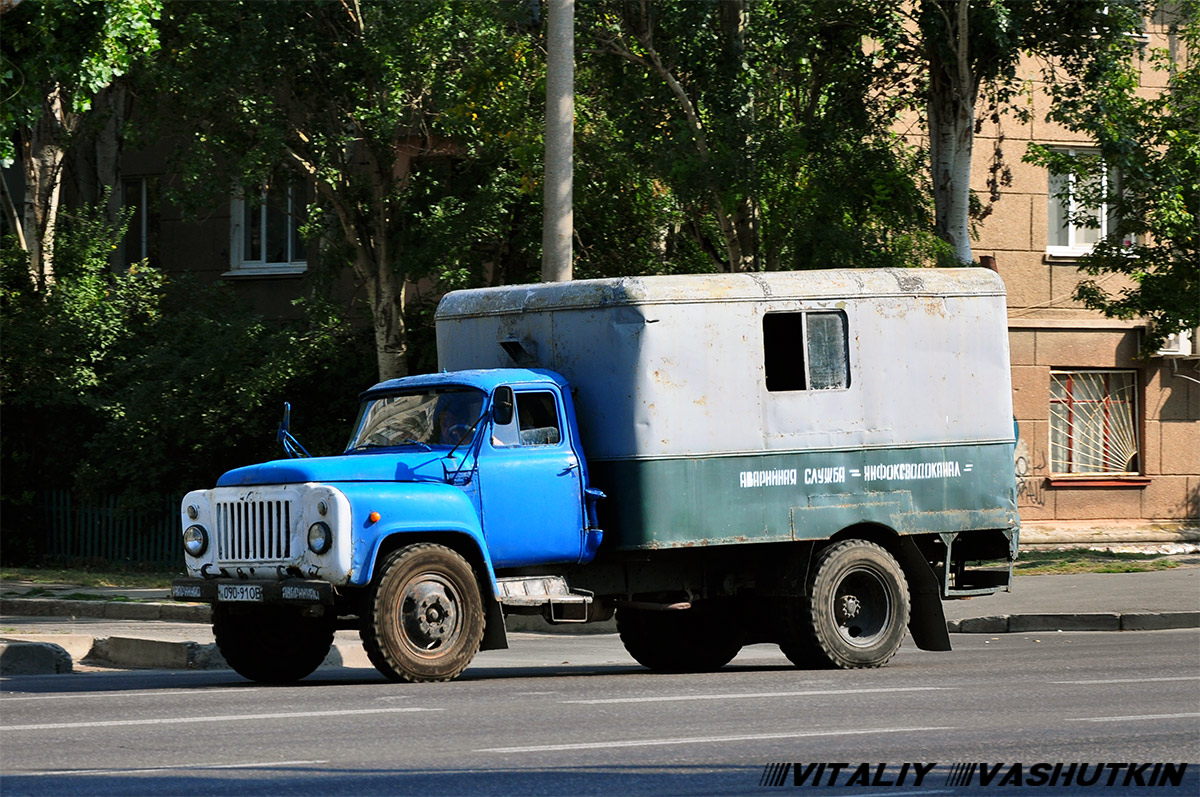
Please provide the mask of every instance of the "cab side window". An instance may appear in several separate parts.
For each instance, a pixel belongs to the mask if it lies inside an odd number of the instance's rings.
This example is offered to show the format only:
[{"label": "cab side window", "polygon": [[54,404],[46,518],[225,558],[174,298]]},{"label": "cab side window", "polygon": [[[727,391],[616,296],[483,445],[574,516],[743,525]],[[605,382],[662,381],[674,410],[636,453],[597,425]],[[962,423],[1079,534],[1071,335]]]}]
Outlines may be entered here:
[{"label": "cab side window", "polygon": [[515,397],[516,410],[511,423],[506,425],[497,425],[493,426],[492,441],[493,445],[506,446],[558,445],[562,439],[561,428],[554,394],[548,391],[516,392]]},{"label": "cab side window", "polygon": [[521,445],[556,445],[562,440],[554,394],[548,392],[517,393],[517,412],[520,428]]}]

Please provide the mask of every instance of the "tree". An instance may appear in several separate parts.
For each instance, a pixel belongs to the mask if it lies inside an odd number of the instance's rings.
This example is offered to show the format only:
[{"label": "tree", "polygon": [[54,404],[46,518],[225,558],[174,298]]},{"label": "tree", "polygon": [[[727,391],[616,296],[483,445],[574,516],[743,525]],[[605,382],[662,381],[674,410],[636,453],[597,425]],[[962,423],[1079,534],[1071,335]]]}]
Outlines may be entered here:
[{"label": "tree", "polygon": [[[1092,278],[1081,280],[1074,294],[1077,301],[1112,318],[1146,318],[1152,322],[1142,350],[1158,351],[1168,335],[1200,325],[1200,56],[1200,2],[1185,0],[1162,12],[1186,61],[1166,49],[1150,53],[1148,68],[1168,75],[1167,87],[1161,93],[1144,91],[1136,52],[1128,43],[1114,43],[1096,63],[1090,79],[1074,90],[1059,90],[1051,115],[1055,121],[1094,140],[1093,153],[1079,158],[1047,146],[1033,146],[1027,159],[1069,177],[1076,211],[1070,222],[1097,229],[1102,221],[1096,208],[1107,209],[1106,234],[1078,263],[1080,270]],[[1123,287],[1113,291],[1107,284],[1112,276],[1121,276]]]},{"label": "tree", "polygon": [[4,417],[0,450],[0,499],[4,534],[35,535],[44,527],[34,511],[36,494],[69,489],[77,494],[120,496],[124,505],[157,505],[159,497],[209,483],[230,467],[280,454],[273,433],[285,396],[294,401],[305,444],[314,452],[339,451],[355,407],[344,401],[345,384],[360,384],[373,368],[361,338],[328,303],[310,309],[300,321],[270,324],[253,314],[228,286],[197,284],[187,277],[173,279],[141,262],[113,270],[108,258],[124,232],[124,220],[111,224],[100,206],[63,209],[52,267],[57,278],[52,291],[43,294],[29,280],[23,253],[5,236],[0,254],[0,396]]},{"label": "tree", "polygon": [[235,183],[251,202],[267,184],[293,176],[313,181],[317,196],[310,231],[321,234],[322,261],[348,263],[365,292],[373,324],[380,379],[405,375],[409,368],[408,316],[417,280],[453,270],[505,220],[508,206],[522,179],[501,154],[527,136],[536,136],[537,120],[526,112],[540,57],[516,20],[504,19],[495,5],[460,2],[178,3],[167,4],[164,54],[157,65],[156,86],[170,101],[158,109],[162,131],[181,133],[179,164],[185,177],[182,197],[194,208],[221,200]]},{"label": "tree", "polygon": [[27,252],[30,280],[44,293],[55,283],[52,267],[56,220],[59,208],[65,154],[85,115],[101,92],[128,71],[137,60],[158,47],[158,35],[153,23],[160,13],[161,0],[59,0],[55,2],[27,2],[5,7],[2,43],[3,68],[0,72],[0,162],[8,164],[19,160],[25,180],[24,208],[20,213],[5,188],[4,209],[20,247]]},{"label": "tree", "polygon": [[916,161],[891,128],[901,107],[889,93],[898,78],[895,46],[900,18],[885,3],[816,1],[749,3],[739,0],[712,2],[615,2],[590,4],[582,9],[581,24],[592,44],[588,68],[618,139],[613,142],[673,196],[682,218],[680,228],[707,257],[709,269],[733,271],[851,265],[907,265],[931,255]]},{"label": "tree", "polygon": [[991,95],[998,115],[1017,92],[1016,71],[1022,57],[1043,58],[1043,76],[1048,84],[1074,92],[1093,73],[1096,60],[1104,61],[1112,48],[1125,40],[1125,34],[1138,28],[1145,9],[1141,0],[1073,0],[1069,3],[1047,0],[922,0],[904,6],[914,35],[906,46],[908,60],[927,69],[929,78],[924,94],[930,149],[930,166],[938,235],[953,248],[955,261],[970,264],[971,163],[977,122],[975,108],[982,90]]}]

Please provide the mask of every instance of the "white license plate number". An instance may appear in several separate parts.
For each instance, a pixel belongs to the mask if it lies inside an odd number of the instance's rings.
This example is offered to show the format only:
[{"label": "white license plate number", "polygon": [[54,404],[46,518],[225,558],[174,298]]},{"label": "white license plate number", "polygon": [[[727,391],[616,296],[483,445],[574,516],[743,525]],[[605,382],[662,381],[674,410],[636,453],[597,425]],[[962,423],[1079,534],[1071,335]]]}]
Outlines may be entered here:
[{"label": "white license plate number", "polygon": [[218,600],[226,602],[262,602],[264,597],[261,585],[221,584],[218,587]]}]

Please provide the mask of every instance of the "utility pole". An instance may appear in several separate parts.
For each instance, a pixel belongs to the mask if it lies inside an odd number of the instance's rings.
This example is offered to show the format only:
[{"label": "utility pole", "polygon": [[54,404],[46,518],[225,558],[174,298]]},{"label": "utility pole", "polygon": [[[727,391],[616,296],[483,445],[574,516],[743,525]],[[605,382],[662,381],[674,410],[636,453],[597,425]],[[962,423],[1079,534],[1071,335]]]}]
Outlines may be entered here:
[{"label": "utility pole", "polygon": [[547,0],[547,62],[546,115],[544,137],[544,188],[542,282],[570,281],[573,277],[573,165],[574,105],[574,0]]}]

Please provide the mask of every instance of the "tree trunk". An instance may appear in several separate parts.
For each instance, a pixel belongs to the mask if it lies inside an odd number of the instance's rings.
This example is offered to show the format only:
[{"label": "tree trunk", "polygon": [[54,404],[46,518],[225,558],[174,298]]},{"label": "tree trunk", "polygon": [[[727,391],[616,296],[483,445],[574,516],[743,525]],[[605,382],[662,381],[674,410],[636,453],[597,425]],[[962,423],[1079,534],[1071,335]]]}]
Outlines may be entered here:
[{"label": "tree trunk", "polygon": [[91,113],[75,135],[87,138],[72,146],[72,167],[67,171],[76,175],[72,184],[77,198],[83,203],[95,205],[103,199],[106,219],[111,224],[116,224],[119,219],[123,199],[120,182],[120,161],[123,150],[123,129],[129,102],[128,93],[120,83],[114,83],[100,91],[93,100]]},{"label": "tree trunk", "polygon": [[[708,131],[699,109],[688,90],[662,59],[654,44],[653,31],[645,6],[627,5],[623,13],[623,26],[627,33],[639,46],[635,48],[619,38],[605,42],[612,52],[657,74],[679,103],[691,133],[696,152],[701,161],[711,167],[713,159],[708,142]],[[707,190],[712,198],[712,212],[720,229],[725,250],[725,259],[721,260],[715,247],[700,240],[703,236],[698,225],[692,224],[693,235],[720,269],[732,272],[759,270],[758,247],[759,224],[757,203],[747,195],[739,198],[731,209],[724,199],[732,193],[730,186],[722,183],[710,173]],[[718,22],[723,32],[725,68],[732,83],[739,86],[745,78],[745,50],[744,43],[746,16],[744,0],[722,0],[718,10]],[[752,113],[752,95],[747,88],[736,111],[740,115]],[[746,148],[747,140],[743,132],[740,141],[735,139],[732,146]]]},{"label": "tree trunk", "polygon": [[[723,37],[723,67],[727,81],[734,98],[729,121],[732,125],[730,151],[753,152],[751,133],[754,119],[754,97],[752,88],[745,76],[749,73],[745,45],[745,38],[748,16],[745,0],[721,0],[718,15]],[[759,221],[758,204],[751,196],[742,195],[726,215],[724,207],[718,210],[729,256],[729,271],[735,272],[760,271],[759,254]],[[732,193],[729,185],[714,187],[715,194],[727,196]],[[752,171],[755,164],[751,161],[747,165]]]},{"label": "tree trunk", "polygon": [[47,92],[45,106],[37,124],[20,132],[20,153],[25,179],[25,204],[23,218],[23,231],[29,254],[29,268],[31,281],[40,293],[54,286],[53,259],[54,235],[62,182],[64,154],[63,140],[70,125],[60,87],[56,85]]},{"label": "tree trunk", "polygon": [[956,259],[963,263],[971,263],[973,259],[970,238],[969,215],[970,184],[974,126],[973,107],[959,101],[947,92],[931,92],[928,108],[930,135],[930,152],[934,197],[936,234],[953,247]]},{"label": "tree trunk", "polygon": [[17,244],[19,249],[28,255],[29,249],[25,236],[22,215],[18,212],[9,188],[8,181],[0,174],[0,200],[3,204],[3,211],[7,224],[17,238]]},{"label": "tree trunk", "polygon": [[372,317],[379,381],[408,376],[407,355],[407,339],[404,315],[405,305],[405,283],[387,263],[369,262],[360,265],[360,271],[366,270],[370,272],[365,281]]},{"label": "tree trunk", "polygon": [[956,0],[953,14],[942,14],[946,24],[945,41],[928,43],[930,71],[930,92],[927,105],[930,142],[931,172],[934,196],[936,234],[952,246],[957,261],[968,264],[973,262],[970,239],[969,212],[971,165],[974,129],[974,108],[978,91],[978,82],[970,69],[967,20],[968,0]]},{"label": "tree trunk", "polygon": [[407,353],[407,333],[405,319],[406,280],[392,267],[387,234],[388,209],[383,197],[383,183],[375,186],[375,213],[370,223],[344,200],[337,187],[329,182],[317,180],[317,192],[329,201],[339,219],[345,239],[354,250],[353,267],[357,278],[366,288],[374,335],[379,381],[408,376]]}]

